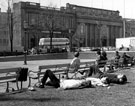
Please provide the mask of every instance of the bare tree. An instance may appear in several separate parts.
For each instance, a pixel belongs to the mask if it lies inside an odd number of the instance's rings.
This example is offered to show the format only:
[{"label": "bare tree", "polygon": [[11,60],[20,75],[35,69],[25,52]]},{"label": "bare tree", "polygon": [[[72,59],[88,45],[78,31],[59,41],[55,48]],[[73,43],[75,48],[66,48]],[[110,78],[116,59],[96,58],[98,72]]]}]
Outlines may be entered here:
[{"label": "bare tree", "polygon": [[41,13],[41,22],[43,26],[45,31],[49,31],[50,43],[50,53],[52,50],[52,39],[54,35],[54,31],[58,31],[60,28],[60,23],[59,16],[60,18],[59,11],[56,11],[58,10],[54,7],[46,7],[45,12],[47,13],[42,12],[44,13]]}]

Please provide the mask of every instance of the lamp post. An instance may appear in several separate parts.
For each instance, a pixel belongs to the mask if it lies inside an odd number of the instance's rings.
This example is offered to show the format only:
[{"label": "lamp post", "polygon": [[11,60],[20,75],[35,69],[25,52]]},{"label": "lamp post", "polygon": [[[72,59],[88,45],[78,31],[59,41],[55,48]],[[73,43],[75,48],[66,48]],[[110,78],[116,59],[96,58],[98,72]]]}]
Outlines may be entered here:
[{"label": "lamp post", "polygon": [[24,26],[24,65],[27,65],[27,56],[26,43],[26,36],[28,25],[28,24],[25,20],[23,24]]}]

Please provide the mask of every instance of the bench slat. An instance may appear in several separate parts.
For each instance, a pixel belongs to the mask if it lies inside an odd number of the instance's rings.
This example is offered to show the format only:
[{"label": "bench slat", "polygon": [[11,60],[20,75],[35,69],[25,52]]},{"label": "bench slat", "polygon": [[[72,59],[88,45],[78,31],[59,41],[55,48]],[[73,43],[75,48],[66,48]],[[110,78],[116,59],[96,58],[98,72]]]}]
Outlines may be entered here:
[{"label": "bench slat", "polygon": [[11,82],[16,80],[16,78],[11,79],[1,80],[0,79],[0,83],[2,83]]},{"label": "bench slat", "polygon": [[16,68],[12,68],[0,69],[0,73],[5,73],[12,72],[16,72],[20,70],[22,68],[18,67]]},{"label": "bench slat", "polygon": [[12,75],[14,76],[4,76],[0,77],[0,80],[4,80],[8,79],[17,78],[17,75]]},{"label": "bench slat", "polygon": [[[67,70],[54,70],[56,71],[51,71],[54,73],[65,72]],[[38,75],[43,75],[45,72],[46,71],[38,73]]]},{"label": "bench slat", "polygon": [[52,65],[45,65],[39,66],[39,70],[45,69],[49,69],[61,67],[68,67],[70,65],[68,64],[56,64]]}]

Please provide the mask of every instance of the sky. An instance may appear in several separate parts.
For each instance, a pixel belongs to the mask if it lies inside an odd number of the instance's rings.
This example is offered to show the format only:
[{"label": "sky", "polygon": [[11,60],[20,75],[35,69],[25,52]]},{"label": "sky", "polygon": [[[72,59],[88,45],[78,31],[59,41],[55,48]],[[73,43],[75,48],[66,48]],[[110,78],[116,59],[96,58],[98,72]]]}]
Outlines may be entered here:
[{"label": "sky", "polygon": [[[135,3],[135,0],[12,0],[10,1],[16,2],[21,1],[25,1],[36,2],[41,3],[41,6],[49,6],[50,4],[57,7],[58,9],[61,6],[66,6],[66,2],[67,3],[83,6],[97,8],[111,10],[118,10],[120,12],[120,16],[122,16],[124,18],[130,18],[135,19],[135,11],[134,13],[135,5],[134,7]],[[7,10],[7,1],[9,0],[0,0],[0,5],[1,11],[3,11]]]}]

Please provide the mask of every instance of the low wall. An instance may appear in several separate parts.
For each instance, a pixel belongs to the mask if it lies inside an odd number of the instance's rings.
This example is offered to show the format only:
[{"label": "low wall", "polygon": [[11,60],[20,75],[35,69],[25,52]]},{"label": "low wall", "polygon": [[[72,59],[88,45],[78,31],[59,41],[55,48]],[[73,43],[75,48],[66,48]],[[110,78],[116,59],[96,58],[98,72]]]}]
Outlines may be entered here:
[{"label": "low wall", "polygon": [[[84,52],[80,53],[80,58],[83,59],[96,59],[97,55],[96,56],[96,52]],[[110,59],[114,58],[115,54],[115,51],[107,51],[107,55],[108,59]],[[135,52],[133,51],[126,51],[126,53],[130,55],[135,57]],[[122,56],[125,51],[121,51],[118,53]],[[71,57],[71,56],[70,55],[70,57]]]},{"label": "low wall", "polygon": [[[34,55],[28,55],[27,58],[28,61],[37,60],[42,60],[57,59],[72,59],[74,57],[73,53],[54,53],[50,54],[46,54]],[[0,57],[0,62],[13,61],[24,61],[24,55],[20,55],[22,56],[12,56]],[[96,52],[80,52],[80,59],[96,59],[97,55],[96,57]],[[114,57],[115,55],[115,51],[110,51],[112,52],[108,51],[107,54],[108,59],[110,59]],[[134,56],[135,56],[135,52],[133,51],[126,51],[129,55]],[[123,51],[121,51],[120,54],[121,56],[123,53]]]},{"label": "low wall", "polygon": [[[26,59],[27,57],[27,61],[38,60],[42,60],[55,59],[68,59],[68,53],[54,53],[52,54],[47,54],[33,55],[27,55]],[[13,61],[24,61],[24,55],[20,55],[22,56],[10,56],[0,57],[0,62]]]}]

